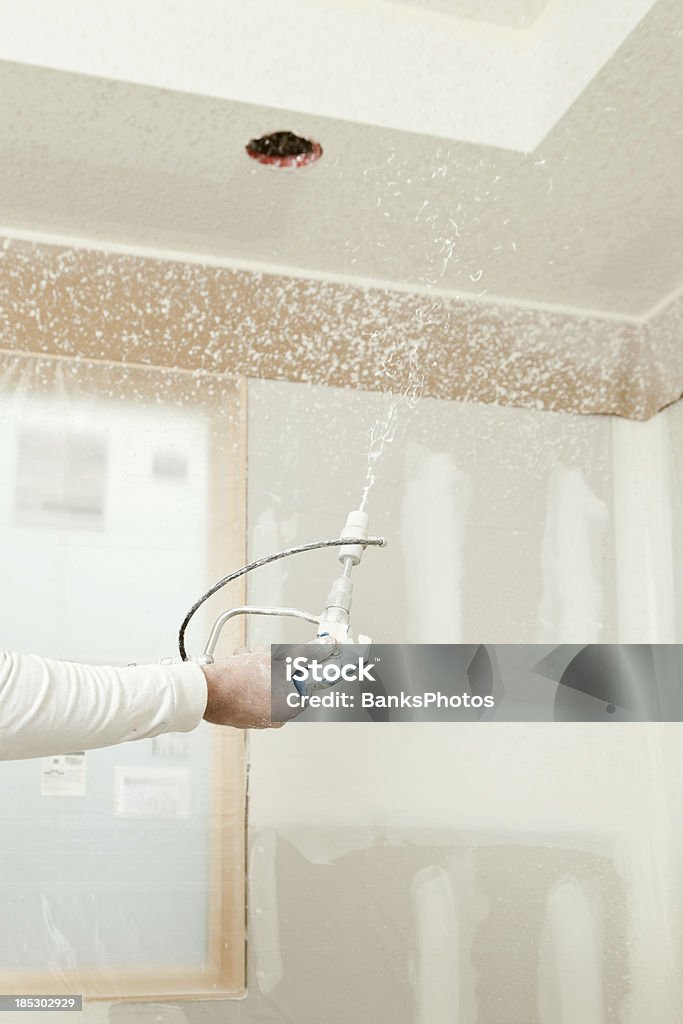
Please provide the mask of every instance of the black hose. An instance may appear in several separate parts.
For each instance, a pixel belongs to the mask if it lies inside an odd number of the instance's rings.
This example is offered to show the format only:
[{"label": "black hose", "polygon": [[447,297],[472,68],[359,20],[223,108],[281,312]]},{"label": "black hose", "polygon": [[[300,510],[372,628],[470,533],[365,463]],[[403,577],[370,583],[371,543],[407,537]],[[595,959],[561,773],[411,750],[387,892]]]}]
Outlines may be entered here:
[{"label": "black hose", "polygon": [[326,547],[339,547],[347,545],[374,546],[383,547],[387,541],[381,537],[374,537],[366,539],[344,538],[315,542],[284,550],[254,561],[229,574],[221,579],[202,595],[188,611],[179,629],[178,640],[179,651],[182,661],[189,661],[185,645],[185,633],[191,619],[204,602],[233,580],[259,567],[294,554]]}]

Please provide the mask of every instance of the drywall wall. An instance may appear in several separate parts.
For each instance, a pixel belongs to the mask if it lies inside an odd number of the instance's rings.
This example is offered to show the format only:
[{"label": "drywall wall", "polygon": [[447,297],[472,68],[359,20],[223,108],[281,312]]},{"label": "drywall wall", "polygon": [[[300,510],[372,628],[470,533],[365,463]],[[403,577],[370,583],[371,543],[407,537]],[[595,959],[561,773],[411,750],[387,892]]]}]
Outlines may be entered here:
[{"label": "drywall wall", "polygon": [[[683,1011],[677,968],[683,949],[679,920],[682,828],[675,814],[677,781],[683,768],[683,746],[678,725],[444,724],[398,725],[301,724],[250,736],[249,991],[244,1001],[90,1006],[83,1015],[88,1024],[206,1024],[369,1019],[395,1024],[634,1024],[676,1020]],[[401,406],[393,438],[378,461],[369,500],[372,529],[389,537],[387,550],[368,552],[357,574],[356,624],[380,640],[550,642],[632,640],[639,613],[673,624],[680,637],[679,612],[661,587],[668,545],[680,551],[680,500],[675,483],[683,452],[683,414],[679,405],[646,424],[427,399]],[[366,474],[368,439],[374,423],[390,422],[391,397],[308,385],[255,381],[249,387],[248,520],[251,555],[337,533],[349,509],[358,503]],[[319,607],[337,567],[334,556],[323,551],[263,570],[252,578],[251,598]],[[669,535],[652,512],[665,494],[669,501]],[[282,638],[277,624],[254,630],[253,643]],[[648,486],[636,490],[649,451]]]},{"label": "drywall wall", "polygon": [[[683,949],[678,919],[681,828],[674,814],[676,782],[683,768],[679,726],[522,725],[345,725],[295,724],[277,733],[251,735],[250,832],[251,989],[246,1005],[219,1018],[211,1007],[186,1007],[189,1021],[279,1019],[346,1021],[369,1016],[381,1021],[484,1024],[669,1021],[683,1010],[676,965]],[[426,400],[402,412],[393,442],[380,462],[369,504],[372,530],[390,536],[387,551],[369,552],[357,573],[356,625],[383,640],[553,642],[645,639],[636,608],[651,622],[676,620],[672,602],[664,608],[662,516],[670,515],[672,541],[680,545],[679,498],[669,485],[682,449],[683,418],[677,406],[645,425]],[[375,419],[386,419],[388,398],[303,386],[254,381],[250,388],[249,504],[251,553],[336,533],[360,492],[368,433]],[[336,568],[332,554],[317,554],[252,578],[251,597],[317,607]],[[630,491],[642,470],[643,448],[651,452],[648,482],[638,503]]]},{"label": "drywall wall", "polygon": [[[394,437],[376,463],[376,481],[368,500],[371,530],[389,536],[387,550],[368,552],[359,572],[353,617],[359,630],[386,641],[531,643],[536,642],[617,641],[613,514],[612,421],[606,417],[586,417],[427,399],[414,406],[400,402]],[[349,510],[359,505],[365,477],[370,433],[375,423],[387,420],[394,398],[345,390],[259,381],[249,384],[249,515],[253,555],[272,548],[338,534]],[[259,598],[275,599],[315,608],[325,597],[337,562],[331,553],[268,569],[268,577],[252,577]]]}]

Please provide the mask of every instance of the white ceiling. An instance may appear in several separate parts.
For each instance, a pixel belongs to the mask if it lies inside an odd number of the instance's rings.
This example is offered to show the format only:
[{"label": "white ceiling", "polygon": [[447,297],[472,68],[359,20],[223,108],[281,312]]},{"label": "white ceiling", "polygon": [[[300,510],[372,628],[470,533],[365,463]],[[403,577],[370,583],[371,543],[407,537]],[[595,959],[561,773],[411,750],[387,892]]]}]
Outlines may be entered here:
[{"label": "white ceiling", "polygon": [[[236,264],[278,267],[295,274],[316,275],[587,310],[624,318],[644,316],[683,284],[683,135],[680,98],[683,94],[683,6],[680,0],[660,0],[534,151],[529,154],[268,107],[18,64],[0,63],[0,228],[147,249]],[[283,172],[254,165],[242,151],[249,137],[285,127],[319,139],[325,151],[319,163],[299,171]],[[555,69],[555,78],[564,77],[564,63]]]},{"label": "white ceiling", "polygon": [[535,21],[552,0],[391,0],[389,1],[437,11],[459,17],[463,17],[519,29],[526,29]]},{"label": "white ceiling", "polygon": [[[535,149],[651,7],[655,0],[554,0],[544,15],[523,32],[447,13],[445,8],[370,0],[175,0],[23,0],[19,3],[0,5],[0,59],[301,113],[524,152]],[[479,0],[490,13],[525,10],[520,1]]]}]

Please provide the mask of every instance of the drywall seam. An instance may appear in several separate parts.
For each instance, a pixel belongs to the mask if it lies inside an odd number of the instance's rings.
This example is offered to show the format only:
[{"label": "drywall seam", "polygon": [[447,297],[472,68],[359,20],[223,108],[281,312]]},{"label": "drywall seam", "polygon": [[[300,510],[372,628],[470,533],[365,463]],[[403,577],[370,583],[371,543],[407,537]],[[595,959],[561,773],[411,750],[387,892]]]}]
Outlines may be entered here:
[{"label": "drywall seam", "polygon": [[[591,900],[584,884],[577,878],[567,875],[555,884],[546,901],[544,925],[546,972],[553,984],[544,985],[542,975],[539,984],[539,1012],[541,1024],[603,1024],[605,1016],[602,969],[604,942],[598,893]],[[553,992],[554,998],[549,998],[549,991]]]},{"label": "drywall seam", "polygon": [[609,514],[605,503],[593,493],[581,469],[571,469],[559,463],[551,471],[548,481],[546,518],[541,549],[543,593],[539,609],[537,643],[548,643],[561,636],[564,642],[596,643],[601,639],[603,623],[602,553],[604,537],[609,521]]},{"label": "drywall seam", "polygon": [[277,987],[283,976],[282,946],[278,913],[277,886],[275,870],[277,836],[273,829],[259,834],[251,852],[249,876],[250,882],[250,942],[255,954],[254,970],[260,993],[267,994]]},{"label": "drywall seam", "polygon": [[643,315],[635,319],[642,323],[648,322],[653,320],[666,311],[678,300],[683,298],[683,284],[675,288],[670,294],[665,296],[657,302]]},{"label": "drywall seam", "polygon": [[675,643],[675,595],[671,506],[671,458],[669,446],[668,423],[659,416],[644,425],[616,419],[613,424],[614,526],[616,565],[618,640],[623,643]]},{"label": "drywall seam", "polygon": [[445,870],[436,864],[419,869],[413,880],[412,889],[417,937],[417,961],[414,968],[415,978],[416,1021],[420,1024],[458,1024],[461,1020],[459,990],[460,975],[458,925],[454,899],[449,877]]},{"label": "drywall seam", "polygon": [[[418,445],[410,444],[407,455],[416,465],[416,470],[407,481],[403,500],[401,534],[408,575],[406,590],[408,610],[408,629],[404,638],[406,642],[441,643],[460,643],[463,636],[463,581],[465,574],[465,537],[473,487],[470,475],[457,467],[449,453],[430,453]],[[448,565],[448,574],[443,574],[439,568]]]}]

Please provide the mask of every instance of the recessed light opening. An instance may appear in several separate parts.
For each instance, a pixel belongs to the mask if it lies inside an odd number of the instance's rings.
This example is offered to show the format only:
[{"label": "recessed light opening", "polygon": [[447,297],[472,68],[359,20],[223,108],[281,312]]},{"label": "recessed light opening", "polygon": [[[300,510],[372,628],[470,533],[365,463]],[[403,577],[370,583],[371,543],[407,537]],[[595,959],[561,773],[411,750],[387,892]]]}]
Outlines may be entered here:
[{"label": "recessed light opening", "polygon": [[272,166],[286,168],[296,168],[306,166],[318,160],[322,154],[322,147],[315,141],[301,137],[289,131],[280,131],[265,135],[249,141],[245,148],[249,157],[260,163]]}]

